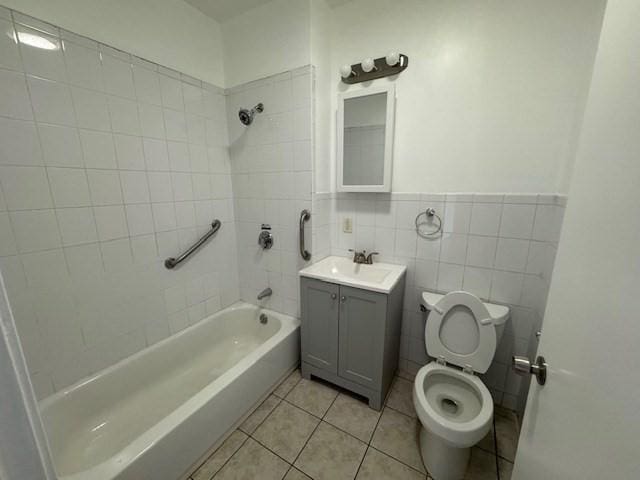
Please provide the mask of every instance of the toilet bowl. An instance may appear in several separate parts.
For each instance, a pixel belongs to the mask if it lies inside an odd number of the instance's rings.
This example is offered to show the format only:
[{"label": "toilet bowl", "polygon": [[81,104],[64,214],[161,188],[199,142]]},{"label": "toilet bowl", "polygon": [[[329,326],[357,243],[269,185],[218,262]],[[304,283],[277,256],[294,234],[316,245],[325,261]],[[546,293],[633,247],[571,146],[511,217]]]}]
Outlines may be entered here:
[{"label": "toilet bowl", "polygon": [[420,434],[420,451],[425,466],[434,480],[458,480],[464,477],[472,446],[479,442],[490,431],[493,415],[493,401],[490,393],[476,373],[484,373],[490,366],[505,322],[509,315],[509,307],[485,303],[469,292],[457,291],[444,295],[427,292],[423,294],[422,306],[429,312],[425,329],[425,342],[428,354],[436,359],[419,370],[414,381],[413,402],[422,427]]}]

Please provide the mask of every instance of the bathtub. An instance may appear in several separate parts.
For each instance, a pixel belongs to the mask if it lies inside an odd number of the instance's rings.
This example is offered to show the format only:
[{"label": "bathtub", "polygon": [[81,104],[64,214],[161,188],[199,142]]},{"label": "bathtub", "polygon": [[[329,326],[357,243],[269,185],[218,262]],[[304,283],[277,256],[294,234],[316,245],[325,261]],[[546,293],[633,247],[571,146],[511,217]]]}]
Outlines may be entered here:
[{"label": "bathtub", "polygon": [[[40,406],[52,456],[59,478],[65,480],[175,480],[184,476],[213,446],[221,441],[243,418],[299,361],[299,320],[245,303],[238,303],[205,319],[189,328],[43,400]],[[258,320],[262,312],[269,318],[265,325]]]}]

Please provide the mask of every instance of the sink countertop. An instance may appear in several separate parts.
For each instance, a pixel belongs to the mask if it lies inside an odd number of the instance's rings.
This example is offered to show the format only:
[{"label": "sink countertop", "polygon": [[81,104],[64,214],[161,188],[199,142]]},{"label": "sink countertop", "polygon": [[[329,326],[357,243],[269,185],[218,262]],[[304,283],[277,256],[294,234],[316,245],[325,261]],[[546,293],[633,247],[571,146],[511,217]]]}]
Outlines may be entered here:
[{"label": "sink countertop", "polygon": [[354,263],[351,258],[335,256],[329,256],[299,271],[300,276],[367,290],[383,293],[389,293],[406,272],[406,266],[383,263],[375,263],[371,265]]}]

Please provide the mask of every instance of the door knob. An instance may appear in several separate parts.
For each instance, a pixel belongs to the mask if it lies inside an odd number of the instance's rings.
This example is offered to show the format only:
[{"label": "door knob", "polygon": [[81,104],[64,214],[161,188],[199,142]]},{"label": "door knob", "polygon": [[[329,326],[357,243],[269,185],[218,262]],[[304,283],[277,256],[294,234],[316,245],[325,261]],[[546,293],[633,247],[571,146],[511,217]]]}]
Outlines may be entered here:
[{"label": "door knob", "polygon": [[537,381],[540,385],[544,385],[546,382],[547,365],[544,356],[538,356],[534,365],[527,357],[519,356],[512,356],[512,369],[519,375],[525,376],[528,375],[535,375]]}]

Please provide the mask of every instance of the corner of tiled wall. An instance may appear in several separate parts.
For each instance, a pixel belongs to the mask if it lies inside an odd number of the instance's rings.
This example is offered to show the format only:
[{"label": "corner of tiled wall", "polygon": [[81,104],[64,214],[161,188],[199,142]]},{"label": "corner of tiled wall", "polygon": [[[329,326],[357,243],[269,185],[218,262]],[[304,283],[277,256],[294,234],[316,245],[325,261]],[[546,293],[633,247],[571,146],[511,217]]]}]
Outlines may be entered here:
[{"label": "corner of tiled wall", "polygon": [[[0,39],[0,264],[38,397],[43,397],[163,339],[239,299],[239,283],[224,91],[220,88],[4,8],[0,13]],[[163,267],[163,258],[176,255],[208,229],[214,217],[222,221],[221,231],[193,259],[171,272]],[[29,47],[28,34],[36,34],[49,49]]]},{"label": "corner of tiled wall", "polygon": [[[412,374],[428,361],[424,340],[425,315],[419,311],[420,296],[424,289],[444,293],[464,288],[484,300],[511,306],[511,316],[491,367],[483,377],[498,403],[510,408],[517,408],[521,380],[508,368],[512,353],[527,354],[537,342],[534,333],[540,326],[545,307],[567,196],[546,194],[486,194],[470,193],[448,194],[413,193],[371,194],[336,193],[316,195],[315,208],[328,223],[330,253],[347,257],[349,248],[380,251],[379,262],[403,263],[408,266],[401,343],[400,368]],[[427,208],[435,208],[442,219],[443,233],[424,239],[416,233],[415,217]],[[437,226],[437,219],[426,224],[422,216],[418,222],[422,231],[428,233]],[[342,227],[346,218],[352,219],[353,233],[345,233]]]}]

